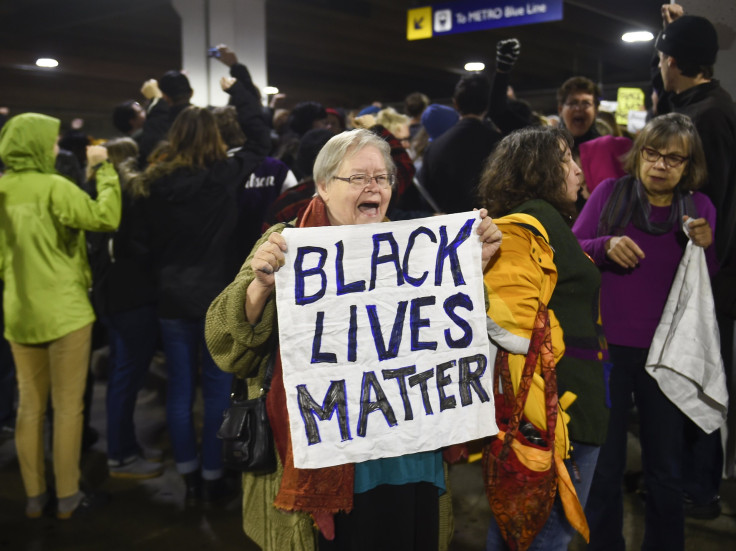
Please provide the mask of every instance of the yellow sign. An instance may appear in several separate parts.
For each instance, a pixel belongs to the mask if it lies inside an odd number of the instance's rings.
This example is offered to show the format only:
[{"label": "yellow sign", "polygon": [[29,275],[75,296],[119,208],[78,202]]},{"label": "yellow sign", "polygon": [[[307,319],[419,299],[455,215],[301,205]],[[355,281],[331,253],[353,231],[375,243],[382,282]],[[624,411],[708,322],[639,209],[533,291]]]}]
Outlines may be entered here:
[{"label": "yellow sign", "polygon": [[626,126],[628,123],[628,115],[629,111],[640,111],[645,109],[645,96],[643,90],[636,88],[622,88],[617,89],[617,101],[616,120],[617,124]]},{"label": "yellow sign", "polygon": [[407,40],[414,40],[430,38],[433,36],[432,25],[432,6],[420,7],[422,8],[411,9],[407,11]]}]

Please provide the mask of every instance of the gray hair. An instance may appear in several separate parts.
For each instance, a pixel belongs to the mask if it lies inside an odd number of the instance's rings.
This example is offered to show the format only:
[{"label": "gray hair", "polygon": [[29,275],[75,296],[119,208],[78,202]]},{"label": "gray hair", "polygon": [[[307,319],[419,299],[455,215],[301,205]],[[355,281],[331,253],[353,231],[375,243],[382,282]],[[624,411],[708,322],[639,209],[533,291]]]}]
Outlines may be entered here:
[{"label": "gray hair", "polygon": [[346,131],[336,135],[327,142],[320,151],[314,163],[313,176],[316,183],[325,185],[332,180],[343,162],[368,146],[376,147],[383,156],[388,173],[393,174],[396,169],[390,153],[390,146],[383,138],[366,129],[355,129],[350,131]]}]

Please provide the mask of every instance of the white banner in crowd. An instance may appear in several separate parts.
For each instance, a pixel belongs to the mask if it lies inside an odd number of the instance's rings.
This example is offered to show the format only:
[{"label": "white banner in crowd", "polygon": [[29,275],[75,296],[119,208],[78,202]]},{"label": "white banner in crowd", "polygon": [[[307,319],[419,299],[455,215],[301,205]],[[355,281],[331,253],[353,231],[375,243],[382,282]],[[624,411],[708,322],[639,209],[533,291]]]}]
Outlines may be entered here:
[{"label": "white banner in crowd", "polygon": [[287,244],[286,263],[276,274],[277,303],[283,372],[295,467],[317,468],[425,451],[497,434],[492,393],[493,358],[489,358],[481,264],[481,243],[475,230],[480,221],[477,211],[401,222],[283,230]]}]

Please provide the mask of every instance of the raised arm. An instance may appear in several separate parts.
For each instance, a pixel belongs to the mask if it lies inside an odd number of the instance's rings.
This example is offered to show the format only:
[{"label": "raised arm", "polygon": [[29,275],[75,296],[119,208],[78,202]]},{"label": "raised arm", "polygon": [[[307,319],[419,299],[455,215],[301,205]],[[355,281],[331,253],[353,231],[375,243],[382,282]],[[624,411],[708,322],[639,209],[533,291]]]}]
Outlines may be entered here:
[{"label": "raised arm", "polygon": [[280,233],[284,229],[284,224],[278,224],[267,231],[256,244],[233,282],[213,301],[208,310],[206,318],[205,335],[208,348],[218,366],[223,370],[245,376],[254,372],[264,364],[270,351],[268,344],[272,333],[277,329],[275,294],[273,288],[273,272],[269,274],[265,273],[269,264],[274,272],[276,266],[263,258],[263,249],[266,244],[273,243],[272,239],[281,238]]},{"label": "raised arm", "polygon": [[87,146],[87,162],[96,170],[97,198],[93,199],[86,193],[68,180],[61,180],[55,183],[51,193],[51,208],[58,219],[62,224],[74,228],[93,231],[114,231],[120,223],[121,209],[121,191],[117,173],[112,165],[107,159],[107,149],[102,146]]}]

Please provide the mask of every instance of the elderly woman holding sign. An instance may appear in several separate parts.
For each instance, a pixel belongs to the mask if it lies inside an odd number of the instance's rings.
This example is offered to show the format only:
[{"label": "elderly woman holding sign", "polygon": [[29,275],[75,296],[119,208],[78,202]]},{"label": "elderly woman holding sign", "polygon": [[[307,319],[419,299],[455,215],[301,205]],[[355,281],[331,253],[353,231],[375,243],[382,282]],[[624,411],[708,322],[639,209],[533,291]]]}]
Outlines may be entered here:
[{"label": "elderly woman holding sign", "polygon": [[[437,549],[439,545],[439,494],[445,489],[441,453],[434,451],[318,469],[296,469],[294,465],[280,357],[278,349],[271,390],[268,395],[268,409],[279,458],[277,472],[264,475],[243,475],[245,533],[264,549],[283,550],[342,549]],[[249,378],[248,386],[252,396],[258,393],[264,368],[271,353],[271,336],[276,333],[275,273],[285,262],[286,242],[281,233],[285,226],[280,224],[268,230],[257,244],[234,281],[211,305],[207,318],[206,337],[212,355],[222,369]],[[388,144],[368,130],[354,130],[334,136],[324,147],[315,161],[314,171],[317,193],[302,216],[293,222],[297,228],[365,224],[384,221],[394,182],[394,168]],[[481,209],[478,230],[482,244],[482,261],[485,265],[500,245],[501,235],[485,211]]]}]

